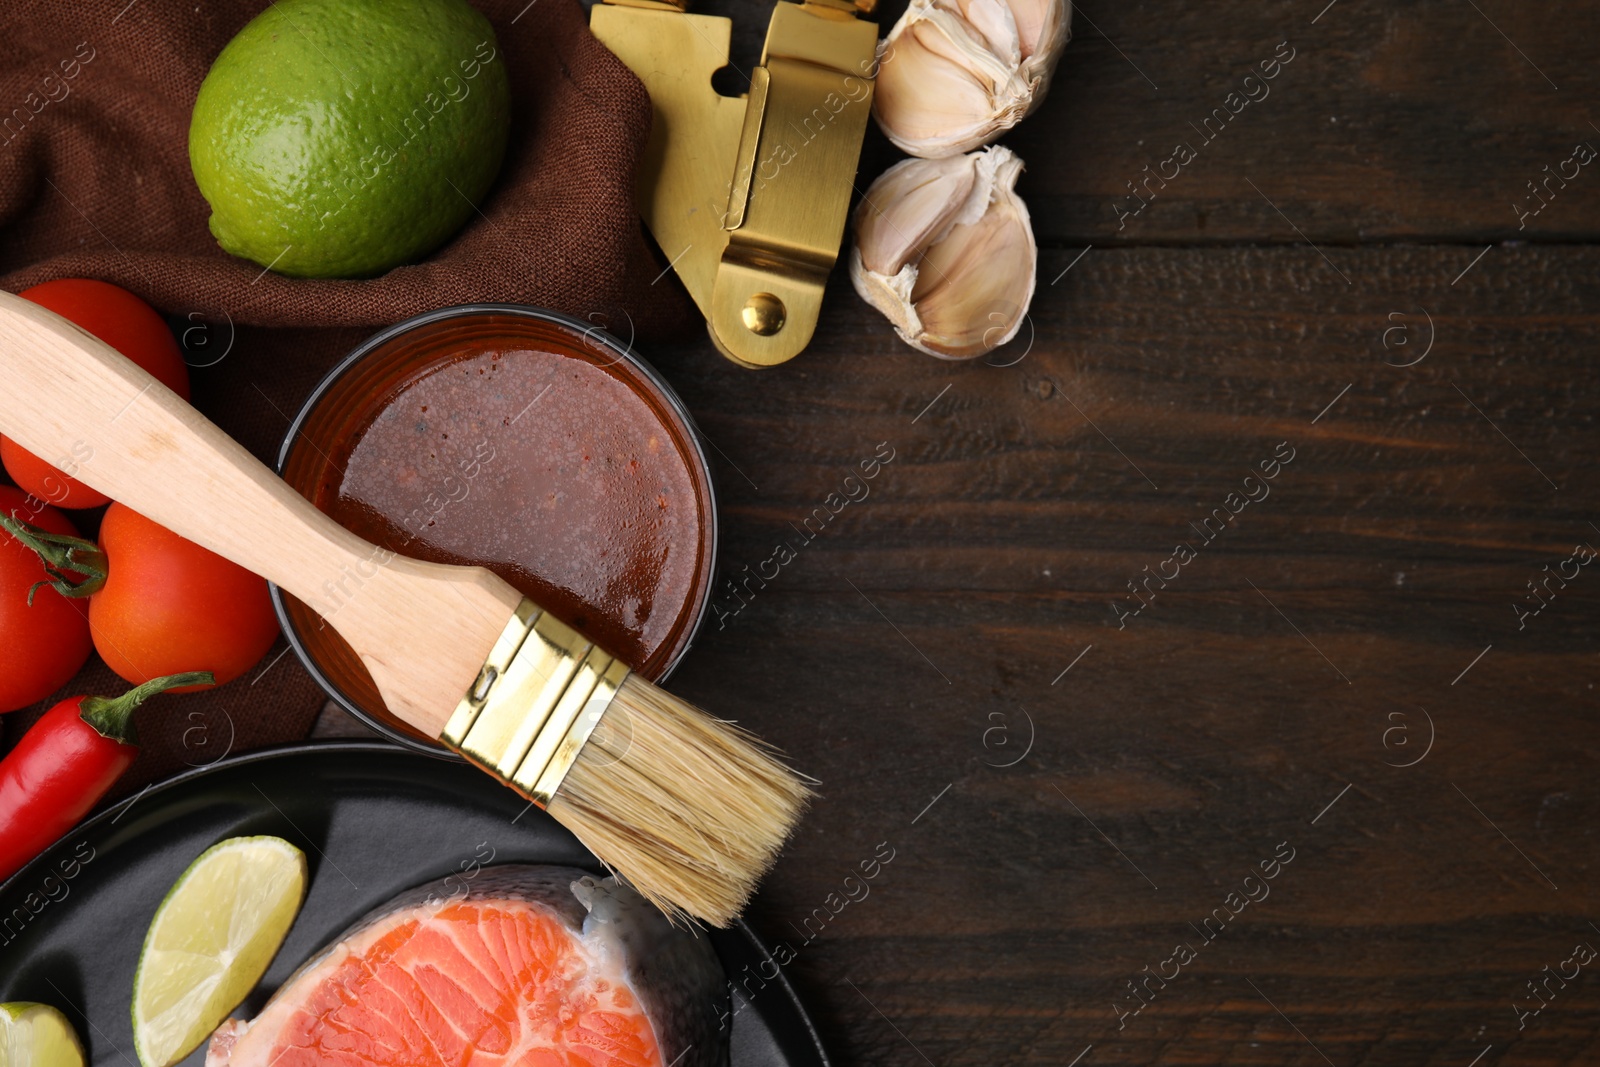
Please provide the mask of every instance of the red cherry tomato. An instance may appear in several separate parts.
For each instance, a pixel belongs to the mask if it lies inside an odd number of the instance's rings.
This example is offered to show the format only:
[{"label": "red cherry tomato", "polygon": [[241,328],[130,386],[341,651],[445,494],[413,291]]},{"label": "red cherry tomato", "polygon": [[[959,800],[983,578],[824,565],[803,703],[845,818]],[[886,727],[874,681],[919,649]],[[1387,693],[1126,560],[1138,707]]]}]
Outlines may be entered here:
[{"label": "red cherry tomato", "polygon": [[[39,701],[65,685],[85,663],[92,648],[83,603],[65,598],[49,586],[39,588],[29,606],[28,591],[37,582],[49,580],[43,564],[35,553],[4,531],[0,531],[0,712],[16,710]],[[76,535],[75,527],[63,514],[11,487],[0,485],[0,511],[54,533]]]},{"label": "red cherry tomato", "polygon": [[193,671],[210,671],[219,685],[243,674],[261,659],[280,633],[265,580],[170,531],[118,502],[106,510],[100,532],[100,545],[105,554],[109,574],[104,586],[90,598],[89,621],[95,649],[117,674],[136,685],[164,675]]},{"label": "red cherry tomato", "polygon": [[[18,295],[65,317],[125,355],[186,400],[190,397],[188,374],[181,352],[164,319],[148,304],[130,292],[112,284],[90,279],[58,279],[23,290]],[[0,436],[0,460],[16,485],[40,499],[65,508],[92,508],[108,503],[110,498],[68,476],[51,463],[30,453],[14,442]],[[67,461],[71,457],[50,457]]]}]

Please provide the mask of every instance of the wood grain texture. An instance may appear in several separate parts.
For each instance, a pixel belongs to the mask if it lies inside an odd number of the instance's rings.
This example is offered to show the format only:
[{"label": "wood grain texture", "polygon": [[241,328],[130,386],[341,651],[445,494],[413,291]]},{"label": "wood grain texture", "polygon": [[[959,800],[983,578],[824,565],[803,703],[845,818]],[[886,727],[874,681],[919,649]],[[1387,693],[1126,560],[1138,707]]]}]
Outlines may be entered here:
[{"label": "wood grain texture", "polygon": [[[1595,374],[1600,182],[1586,167],[1537,213],[1529,186],[1600,134],[1592,125],[1597,9],[1423,2],[1386,7],[1322,1],[1242,9],[1156,3],[1081,8],[1050,100],[1004,140],[1030,165],[1021,185],[1044,249],[1030,329],[990,366],[942,364],[915,354],[837,283],[813,348],[788,367],[760,376],[730,374],[705,345],[657,354],[722,454],[724,575],[738,582],[674,684],[709,708],[741,712],[824,781],[824,797],[758,901],[753,921],[797,953],[788,968],[844,1064],[1581,1064],[1600,1053],[1600,995],[1587,973],[1536,998],[1526,985],[1600,940],[1594,887],[1600,576],[1585,568],[1534,617],[1529,589],[1583,544],[1597,545]],[[1138,213],[1127,192],[1285,40],[1296,58]],[[795,531],[882,441],[897,455],[813,539]],[[1211,540],[1196,529],[1283,441],[1296,457]],[[1284,842],[1296,856],[1219,933],[1214,911],[1239,891]],[[1196,552],[1135,617],[1128,584],[1167,567],[1179,542]],[[858,188],[899,157],[873,130]],[[1171,981],[1128,986],[1170,969],[1179,943],[1195,955]],[[781,541],[797,552],[770,582],[760,580]],[[725,6],[759,27],[758,4]],[[896,859],[870,867],[883,842]]]},{"label": "wood grain texture", "polygon": [[[1005,140],[1030,164],[1022,185],[1044,249],[1030,328],[991,364],[944,364],[912,352],[836,277],[814,345],[789,366],[739,373],[703,343],[645,353],[673,380],[715,448],[727,592],[672,687],[761,731],[823,781],[823,796],[750,913],[759,930],[794,951],[787,967],[841,1064],[1586,1064],[1600,1054],[1600,992],[1587,966],[1541,1009],[1526,985],[1600,938],[1596,888],[1600,571],[1586,567],[1520,628],[1516,606],[1581,543],[1600,546],[1594,357],[1600,320],[1600,177],[1588,168],[1520,231],[1514,205],[1592,129],[1599,9],[1425,2],[1378,8],[1342,0],[1244,9],[1158,3],[1082,8],[1051,99]],[[1296,59],[1143,213],[1118,229],[1117,198],[1285,39]],[[1194,529],[1285,441],[1295,458],[1210,541]],[[735,67],[753,63],[765,23],[764,5],[725,2],[700,9],[735,15]],[[1219,933],[1214,915],[1285,842],[1295,856]],[[1180,542],[1197,553],[1135,618],[1128,584],[1166,565]],[[1138,1013],[1128,984],[1163,968],[1181,942],[1195,955]],[[870,131],[859,188],[898,157]],[[895,458],[860,479],[883,445]]]},{"label": "wood grain texture", "polygon": [[[1599,539],[1595,355],[1600,327],[1600,174],[1587,167],[1519,230],[1530,183],[1592,140],[1600,7],[1427,0],[1384,6],[1314,0],[1241,7],[1150,2],[1082,7],[1051,98],[1004,141],[1030,164],[1022,183],[1044,250],[1030,328],[991,364],[944,364],[910,351],[836,276],[814,346],[791,364],[762,374],[735,371],[705,343],[646,352],[677,386],[712,443],[722,499],[722,574],[736,583],[672,683],[681,695],[752,725],[821,779],[823,796],[750,913],[759,930],[794,953],[786,967],[843,1065],[1052,1064],[1547,1065],[1592,1063],[1600,1052],[1600,992],[1590,965],[1539,1003],[1526,986],[1600,938],[1596,869],[1600,570],[1586,565],[1531,618],[1528,585]],[[1119,227],[1117,200],[1285,40],[1296,58],[1141,214]],[[1210,540],[1196,530],[1283,442],[1295,457]],[[734,67],[748,69],[759,51],[767,5],[711,0],[698,9],[736,15]],[[1181,542],[1196,552],[1135,617],[1128,584],[1166,566]],[[1167,967],[1179,943],[1195,954],[1137,1013],[1128,984]],[[870,131],[859,189],[898,157]],[[1271,891],[1216,928],[1230,893]],[[1283,847],[1294,857],[1263,884],[1260,865]]]},{"label": "wood grain texture", "polygon": [[[1511,1004],[1537,1005],[1524,985],[1597,932],[1594,684],[1600,677],[1600,571],[1587,566],[1520,630],[1513,604],[1582,542],[1597,546],[1595,378],[1600,252],[1583,246],[1495,248],[1453,286],[1475,249],[1420,248],[1095,249],[1052,287],[1075,250],[1046,251],[1029,337],[984,363],[944,364],[910,351],[840,283],[813,348],[775,372],[737,374],[703,345],[654,352],[717,447],[725,576],[747,584],[708,625],[672,687],[714,711],[741,716],[823,781],[823,797],[754,907],[756,926],[797,953],[788,968],[844,1064],[1068,1064],[1092,1044],[1081,1063],[1469,1064],[1589,1063],[1599,1047],[1600,995],[1586,969],[1520,1031]],[[1295,456],[1209,543],[1193,529],[1285,441]],[[1211,941],[1197,927],[1285,841],[1295,858]],[[796,531],[883,442],[895,456],[809,540]],[[1126,583],[1162,566],[1181,541],[1197,553],[1122,629],[1113,603],[1136,606]],[[1197,955],[1136,1017],[1127,983],[1160,968],[1182,942]],[[765,586],[748,579],[782,541],[796,553]],[[885,842],[895,858],[863,884],[859,869]]]},{"label": "wood grain texture", "polygon": [[[1229,7],[1158,2],[1080,5],[1054,86],[1042,108],[1003,139],[1029,166],[1018,188],[1031,207],[1040,241],[1078,243],[1296,242],[1302,235],[1320,243],[1403,241],[1593,240],[1600,231],[1600,174],[1587,165],[1572,182],[1553,184],[1550,206],[1521,226],[1514,205],[1539,206],[1527,184],[1544,180],[1584,140],[1600,146],[1594,102],[1600,83],[1600,8],[1583,4],[1547,5],[1429,0],[1387,5],[1293,1]],[[1136,208],[1126,183],[1141,183],[1182,142],[1198,154],[1139,215],[1119,226],[1117,205]],[[874,130],[862,166],[860,189],[899,156]],[[1265,87],[1243,80],[1286,41],[1295,58]],[[1202,124],[1232,91],[1263,97],[1241,105],[1217,131]]]}]

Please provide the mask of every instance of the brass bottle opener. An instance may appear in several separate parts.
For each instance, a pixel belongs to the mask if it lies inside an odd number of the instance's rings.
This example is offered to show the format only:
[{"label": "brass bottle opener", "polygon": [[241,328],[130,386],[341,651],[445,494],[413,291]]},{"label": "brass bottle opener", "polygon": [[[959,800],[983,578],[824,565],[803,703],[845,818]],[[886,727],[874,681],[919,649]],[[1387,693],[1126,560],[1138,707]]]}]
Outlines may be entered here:
[{"label": "brass bottle opener", "polygon": [[760,66],[754,68],[747,97],[724,97],[711,88],[712,73],[728,65],[731,19],[686,13],[687,0],[617,0],[593,6],[590,29],[644,82],[654,105],[654,120],[637,193],[642,215],[708,322],[710,337],[724,355],[742,366],[757,368],[783,363],[802,351],[813,335],[828,274],[837,259],[870,107],[876,68],[877,25],[855,18],[856,10],[869,14],[877,0],[778,0],[771,17]]}]

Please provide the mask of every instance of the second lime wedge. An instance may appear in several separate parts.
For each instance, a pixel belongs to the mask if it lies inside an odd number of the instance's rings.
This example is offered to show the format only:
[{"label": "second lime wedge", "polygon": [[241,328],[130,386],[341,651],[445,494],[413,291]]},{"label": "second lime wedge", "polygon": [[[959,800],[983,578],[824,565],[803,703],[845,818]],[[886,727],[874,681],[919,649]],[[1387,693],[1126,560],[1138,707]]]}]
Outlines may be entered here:
[{"label": "second lime wedge", "polygon": [[0,1067],[85,1067],[82,1048],[71,1025],[60,1011],[45,1004],[17,1002],[0,1004]]},{"label": "second lime wedge", "polygon": [[260,836],[228,839],[205,851],[179,878],[158,909],[145,938],[135,978],[131,1009],[136,1051],[144,1067],[169,1067],[197,1048],[250,992],[272,961],[294,921],[304,897],[307,880],[306,857],[297,847],[277,837]]}]

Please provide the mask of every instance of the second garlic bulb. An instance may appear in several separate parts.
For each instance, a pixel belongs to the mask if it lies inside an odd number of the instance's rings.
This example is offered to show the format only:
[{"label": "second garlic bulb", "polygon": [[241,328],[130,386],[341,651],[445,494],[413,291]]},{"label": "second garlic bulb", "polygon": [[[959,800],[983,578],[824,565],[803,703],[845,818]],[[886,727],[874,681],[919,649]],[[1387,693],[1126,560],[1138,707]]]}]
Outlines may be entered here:
[{"label": "second garlic bulb", "polygon": [[1027,207],[1013,189],[1023,162],[1002,145],[962,156],[906,160],[889,169],[870,187],[857,211],[849,267],[857,293],[891,320],[902,339],[919,350],[944,359],[968,359],[983,355],[1015,337],[1026,315],[1035,288],[1037,251]]},{"label": "second garlic bulb", "polygon": [[1028,114],[1042,100],[1056,62],[1070,35],[1070,0],[914,0],[881,45],[873,109],[880,126],[892,142],[909,154],[930,158],[956,155],[989,143]]}]

